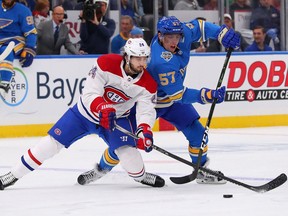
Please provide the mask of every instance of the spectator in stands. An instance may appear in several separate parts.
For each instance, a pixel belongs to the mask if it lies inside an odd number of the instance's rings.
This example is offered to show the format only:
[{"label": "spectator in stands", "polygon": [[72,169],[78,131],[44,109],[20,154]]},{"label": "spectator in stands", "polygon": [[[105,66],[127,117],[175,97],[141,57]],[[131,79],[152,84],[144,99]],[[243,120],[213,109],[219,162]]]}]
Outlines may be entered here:
[{"label": "spectator in stands", "polygon": [[245,51],[272,51],[272,48],[266,44],[265,43],[265,37],[266,35],[264,27],[260,26],[255,26],[253,30],[253,36],[254,40],[252,44],[245,49]]},{"label": "spectator in stands", "polygon": [[68,10],[74,10],[75,4],[76,6],[77,1],[71,0],[61,0],[59,3],[59,5],[63,5],[62,6],[66,12],[67,9]]},{"label": "spectator in stands", "polygon": [[250,5],[247,4],[247,0],[235,0],[235,2],[231,4],[229,10],[230,8],[230,13],[233,19],[234,19],[234,11],[250,11],[252,9]]},{"label": "spectator in stands", "polygon": [[62,46],[66,46],[64,47],[72,54],[78,54],[78,52],[75,47],[70,40],[69,35],[69,31],[67,26],[63,24],[64,12],[64,8],[61,6],[57,6],[53,8],[52,16],[52,20],[42,22],[38,25],[37,30],[38,35],[37,38],[37,49],[36,51],[37,55],[59,55]]},{"label": "spectator in stands", "polygon": [[143,38],[144,36],[142,29],[138,28],[139,27],[134,26],[134,28],[130,31],[129,38]]},{"label": "spectator in stands", "polygon": [[[217,52],[221,51],[221,44],[216,40],[209,39],[208,44],[207,42],[207,47],[206,52]],[[233,20],[230,14],[226,13],[225,15],[224,13],[224,23],[229,29],[232,28],[233,30]],[[235,31],[240,37],[240,46],[238,50],[239,51],[244,51],[249,44],[246,41],[242,36],[240,32],[236,31]]]},{"label": "spectator in stands", "polygon": [[281,4],[281,0],[272,0],[272,4],[274,7],[280,11]]},{"label": "spectator in stands", "polygon": [[124,16],[122,15],[127,15],[131,17],[132,17],[133,20],[135,16],[135,13],[131,6],[128,4],[128,0],[121,0],[121,15]]},{"label": "spectator in stands", "polygon": [[35,7],[35,8],[32,13],[34,21],[35,26],[37,29],[37,26],[42,22],[47,21],[51,18],[49,16],[50,4],[49,0],[37,0]]},{"label": "spectator in stands", "polygon": [[134,11],[135,12],[135,16],[140,18],[141,20],[141,17],[145,15],[143,7],[142,0],[128,0],[128,3],[130,6]]},{"label": "spectator in stands", "polygon": [[80,37],[81,41],[80,52],[82,54],[107,54],[109,51],[110,39],[114,33],[116,26],[115,21],[105,16],[109,2],[109,0],[94,0],[100,6],[96,11],[93,19],[85,18],[82,10],[80,13],[81,22],[80,29]]},{"label": "spectator in stands", "polygon": [[202,8],[199,8],[199,5],[197,1],[198,0],[182,0],[178,1],[175,5],[174,10],[198,10]]},{"label": "spectator in stands", "polygon": [[203,9],[206,10],[218,10],[218,4],[217,0],[210,0],[204,5]]},{"label": "spectator in stands", "polygon": [[120,23],[120,33],[113,38],[111,42],[111,52],[114,53],[119,54],[121,53],[121,49],[129,38],[130,31],[132,30],[133,26],[133,21],[131,17],[127,15],[123,15],[125,16],[121,16]]},{"label": "spectator in stands", "polygon": [[260,0],[259,3],[259,7],[256,8],[252,11],[250,23],[250,29],[254,29],[255,26],[263,26],[267,35],[273,40],[275,48],[275,50],[280,50],[280,13],[278,9],[271,5],[271,1],[269,0]]}]

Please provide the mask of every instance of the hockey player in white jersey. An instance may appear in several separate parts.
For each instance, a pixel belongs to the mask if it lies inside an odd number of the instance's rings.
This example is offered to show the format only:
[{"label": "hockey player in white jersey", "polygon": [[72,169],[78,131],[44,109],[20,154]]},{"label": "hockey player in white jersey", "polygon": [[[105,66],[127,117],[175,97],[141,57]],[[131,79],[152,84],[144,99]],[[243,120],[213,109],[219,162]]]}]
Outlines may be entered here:
[{"label": "hockey player in white jersey", "polygon": [[[111,160],[105,161],[103,156],[100,161],[89,175],[95,180],[102,177],[113,168],[109,169],[111,163],[115,164],[120,163],[127,173],[131,177],[137,182],[154,187],[164,187],[165,181],[159,176],[146,172],[140,152],[136,148],[137,144],[144,145],[147,149],[152,148],[153,140],[153,134],[150,128],[153,126],[156,116],[155,106],[157,85],[145,68],[150,52],[150,48],[142,38],[136,38],[127,40],[124,48],[125,52],[123,56],[112,54],[103,55],[97,59],[95,64],[88,74],[83,92],[79,99],[78,103],[68,110],[56,123],[48,132],[48,136],[44,137],[36,146],[31,148],[24,154],[16,165],[7,174],[0,176],[0,188],[1,190],[13,184],[19,179],[39,167],[46,159],[50,158],[59,152],[63,147],[67,148],[80,138],[90,134],[98,134],[107,144],[110,149],[103,154],[109,154]],[[130,121],[127,117],[131,108],[137,103],[135,116],[138,127],[137,134],[140,138],[137,143],[134,139],[115,129],[115,123],[128,130],[134,133]],[[89,183],[90,178],[79,177],[78,182],[81,184]]]}]

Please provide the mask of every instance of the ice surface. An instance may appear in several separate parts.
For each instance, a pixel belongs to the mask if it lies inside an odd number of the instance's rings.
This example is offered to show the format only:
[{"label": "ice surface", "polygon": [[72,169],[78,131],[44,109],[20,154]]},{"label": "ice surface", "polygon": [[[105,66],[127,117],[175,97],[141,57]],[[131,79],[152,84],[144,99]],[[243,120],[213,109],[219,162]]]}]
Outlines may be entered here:
[{"label": "ice surface", "polygon": [[[106,146],[103,141],[96,136],[89,136],[75,143],[71,148],[62,150],[59,154],[48,160],[37,170],[20,179],[15,185],[0,192],[0,216],[60,216],[64,215],[71,216],[102,216],[107,215],[132,216],[194,216],[199,215],[206,216],[283,216],[288,214],[288,187],[287,183],[272,191],[262,194],[254,192],[240,186],[230,183],[223,185],[199,185],[195,182],[183,185],[175,185],[169,180],[169,176],[180,176],[189,174],[192,170],[190,166],[185,165],[154,150],[150,154],[142,152],[147,171],[159,174],[166,180],[166,186],[162,188],[153,188],[133,182],[119,165],[110,173],[98,181],[86,186],[77,185],[76,180],[81,172],[91,169],[100,158]],[[283,172],[288,174],[288,127],[268,127],[266,128],[232,129],[210,129],[209,134],[209,156],[211,160],[210,168],[220,170],[227,176],[251,185],[258,185],[266,183]],[[24,151],[38,142],[39,137],[28,138],[0,139],[0,175],[6,173],[20,158]],[[180,132],[155,132],[155,144],[185,159],[189,159],[187,151],[187,142]],[[233,194],[233,198],[223,198],[223,194]]]}]

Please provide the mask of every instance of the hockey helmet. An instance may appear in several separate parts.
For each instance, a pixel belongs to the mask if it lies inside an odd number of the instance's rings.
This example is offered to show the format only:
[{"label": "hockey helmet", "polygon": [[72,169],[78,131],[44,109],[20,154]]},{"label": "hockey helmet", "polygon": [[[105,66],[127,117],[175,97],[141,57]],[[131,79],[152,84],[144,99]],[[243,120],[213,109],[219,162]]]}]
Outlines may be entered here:
[{"label": "hockey helmet", "polygon": [[124,51],[130,59],[130,56],[143,57],[149,57],[150,53],[150,48],[147,44],[145,40],[142,38],[132,38],[128,39],[124,47]]},{"label": "hockey helmet", "polygon": [[174,16],[166,17],[165,16],[158,22],[157,27],[157,31],[164,35],[165,34],[183,34],[183,27],[181,22]]}]

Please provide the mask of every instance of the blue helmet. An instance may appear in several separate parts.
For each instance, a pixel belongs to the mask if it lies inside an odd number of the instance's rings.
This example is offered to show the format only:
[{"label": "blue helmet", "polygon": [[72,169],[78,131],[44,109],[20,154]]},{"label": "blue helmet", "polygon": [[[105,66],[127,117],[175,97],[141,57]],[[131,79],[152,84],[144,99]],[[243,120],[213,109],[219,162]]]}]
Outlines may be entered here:
[{"label": "blue helmet", "polygon": [[166,17],[165,16],[158,22],[157,27],[157,31],[161,33],[162,34],[183,34],[183,27],[181,22],[174,16]]}]

